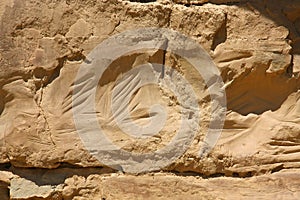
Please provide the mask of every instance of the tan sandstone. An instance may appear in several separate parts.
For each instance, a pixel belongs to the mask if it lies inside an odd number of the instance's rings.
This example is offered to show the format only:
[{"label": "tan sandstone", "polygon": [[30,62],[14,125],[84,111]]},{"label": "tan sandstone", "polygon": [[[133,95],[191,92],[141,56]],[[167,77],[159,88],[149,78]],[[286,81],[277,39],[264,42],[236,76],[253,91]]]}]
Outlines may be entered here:
[{"label": "tan sandstone", "polygon": [[[45,0],[1,0],[0,7],[0,199],[166,199],[300,199],[299,179],[300,157],[300,3],[296,1],[245,1],[207,0],[187,1],[183,0],[151,2],[147,3],[116,0],[57,1]],[[169,52],[165,53],[159,50],[122,56],[116,60],[99,81],[96,95],[98,118],[110,139],[125,150],[142,153],[154,151],[166,145],[178,130],[181,107],[171,93],[156,86],[143,87],[133,95],[131,103],[131,116],[139,123],[150,117],[148,107],[158,102],[166,106],[170,115],[159,136],[144,140],[136,140],[123,133],[114,123],[110,123],[109,98],[116,82],[122,78],[122,74],[140,64],[153,61],[162,63],[165,56],[165,63],[180,72],[195,89],[202,113],[200,127],[190,148],[176,161],[159,172],[135,175],[123,174],[107,167],[88,152],[79,137],[74,123],[72,109],[72,97],[75,78],[79,68],[89,53],[101,42],[113,35],[141,27],[156,27],[173,29],[194,39],[208,52],[220,71],[225,85],[227,100],[227,111],[224,129],[216,145],[210,153],[203,158],[199,157],[200,145],[207,130],[211,108],[209,95],[202,79],[187,62]]]}]

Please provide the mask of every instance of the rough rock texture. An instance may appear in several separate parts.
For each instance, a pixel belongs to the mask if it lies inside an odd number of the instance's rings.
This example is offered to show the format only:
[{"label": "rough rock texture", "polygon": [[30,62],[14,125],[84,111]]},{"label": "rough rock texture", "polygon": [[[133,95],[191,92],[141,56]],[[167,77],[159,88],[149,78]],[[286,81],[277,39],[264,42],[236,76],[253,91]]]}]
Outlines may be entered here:
[{"label": "rough rock texture", "polygon": [[26,174],[27,177],[23,178],[17,177],[12,179],[10,189],[11,199],[113,199],[187,199],[219,199],[217,200],[227,199],[299,199],[300,195],[299,187],[300,183],[298,176],[300,170],[285,170],[271,174],[242,179],[231,177],[224,177],[206,178],[193,174],[156,173],[137,176],[114,173],[106,174],[92,174],[98,172],[94,171],[91,175],[91,171],[84,174],[78,170],[62,169],[44,170],[39,171],[29,170],[16,170],[15,173]]},{"label": "rough rock texture", "polygon": [[[0,199],[145,199],[168,199],[172,198],[183,199],[187,197],[195,199],[300,199],[299,169],[300,165],[300,3],[296,1],[237,1],[216,0],[182,1],[120,1],[90,0],[82,1],[68,0],[64,1],[36,0],[1,0],[0,5],[0,183]],[[91,50],[111,35],[140,27],[162,27],[176,30],[198,41],[211,56],[221,72],[226,88],[228,110],[223,132],[212,152],[201,160],[198,155],[200,141],[207,128],[207,123],[201,124],[201,129],[190,148],[182,157],[158,174],[134,175],[120,174],[104,166],[85,149],[77,133],[72,117],[72,91],[77,70]],[[150,86],[140,89],[132,99],[132,117],[138,120],[149,117],[147,108],[161,99],[161,103],[167,105],[172,117],[168,122],[158,138],[146,140],[135,140],[123,135],[113,124],[105,127],[110,138],[126,150],[138,152],[147,152],[155,150],[165,144],[172,138],[178,127],[179,112],[176,100],[168,93],[161,94],[159,88]],[[149,61],[164,62],[181,72],[198,91],[199,105],[203,110],[203,121],[207,122],[210,109],[210,100],[204,97],[206,88],[190,66],[179,58],[169,53],[156,51],[141,54],[125,55],[114,62],[114,66],[123,66],[118,70],[108,69],[98,84],[96,110],[100,113],[106,113],[105,98],[123,72],[139,64]],[[99,117],[100,123],[110,116],[105,114]]]}]

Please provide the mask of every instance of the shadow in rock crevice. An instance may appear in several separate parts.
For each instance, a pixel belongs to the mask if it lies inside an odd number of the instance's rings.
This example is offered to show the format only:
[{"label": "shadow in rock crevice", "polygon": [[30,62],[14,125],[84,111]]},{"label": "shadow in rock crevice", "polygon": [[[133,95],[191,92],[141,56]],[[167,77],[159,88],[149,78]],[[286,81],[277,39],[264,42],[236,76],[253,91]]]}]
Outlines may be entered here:
[{"label": "shadow in rock crevice", "polygon": [[65,180],[66,179],[75,175],[80,176],[87,177],[92,174],[104,174],[113,173],[117,171],[107,167],[92,167],[88,168],[76,167],[61,167],[54,169],[29,168],[23,168],[11,167],[10,170],[11,171],[16,175],[27,180],[29,180],[35,183],[35,184],[39,186],[48,185],[56,185],[63,184]]}]

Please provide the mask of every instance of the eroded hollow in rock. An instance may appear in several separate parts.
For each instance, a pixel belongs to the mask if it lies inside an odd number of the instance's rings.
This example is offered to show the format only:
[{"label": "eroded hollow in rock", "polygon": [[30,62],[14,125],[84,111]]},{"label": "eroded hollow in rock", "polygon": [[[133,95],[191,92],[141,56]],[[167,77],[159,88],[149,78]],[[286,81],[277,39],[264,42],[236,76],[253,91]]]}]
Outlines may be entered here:
[{"label": "eroded hollow in rock", "polygon": [[[181,107],[177,94],[165,87],[154,84],[148,84],[141,87],[136,90],[131,94],[130,92],[135,86],[134,82],[139,82],[143,74],[153,73],[159,75],[160,71],[148,71],[141,66],[151,63],[165,63],[166,68],[162,72],[160,77],[167,80],[173,76],[175,81],[178,74],[184,74],[185,80],[194,80],[194,82],[190,81],[190,83],[199,93],[199,106],[203,105],[201,101],[205,97],[200,96],[204,93],[206,87],[203,79],[191,65],[184,59],[177,55],[161,50],[149,50],[142,53],[136,53],[125,55],[115,60],[104,72],[98,84],[96,99],[96,108],[99,121],[105,128],[105,134],[116,144],[127,151],[138,152],[150,152],[162,148],[173,138],[180,128],[181,117],[180,113]],[[154,117],[158,117],[159,113],[149,111],[149,108],[156,104],[162,105],[166,110],[167,116],[166,121],[161,130],[157,132],[156,136],[160,140],[154,140],[150,137],[141,139],[130,139],[127,134],[115,125],[113,114],[109,108],[113,107],[112,99],[114,87],[119,86],[124,88],[122,93],[117,97],[125,99],[126,96],[130,96],[128,103],[128,110],[131,118],[135,123],[143,126],[150,123]],[[127,107],[122,104],[118,104],[115,111],[123,116]],[[210,112],[208,108],[201,112]],[[142,71],[135,71],[139,66]],[[206,121],[200,125],[206,126]],[[210,102],[209,96],[208,98],[206,103]],[[183,84],[179,80],[177,84]],[[123,83],[118,81],[123,79]],[[199,133],[199,137],[203,133]]]},{"label": "eroded hollow in rock", "polygon": [[295,92],[299,89],[298,82],[297,78],[291,78],[283,74],[279,75],[270,74],[263,72],[263,73],[258,69],[248,69],[253,71],[243,78],[239,78],[235,81],[226,89],[227,101],[227,108],[243,115],[246,115],[250,113],[259,114],[269,110],[274,111],[280,108],[282,104],[288,97],[291,93]]}]

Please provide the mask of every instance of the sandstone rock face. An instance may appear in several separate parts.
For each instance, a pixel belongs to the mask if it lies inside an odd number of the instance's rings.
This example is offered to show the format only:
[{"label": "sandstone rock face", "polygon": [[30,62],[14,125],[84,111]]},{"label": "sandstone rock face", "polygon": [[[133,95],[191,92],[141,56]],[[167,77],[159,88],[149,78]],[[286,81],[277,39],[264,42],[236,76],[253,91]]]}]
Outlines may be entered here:
[{"label": "sandstone rock face", "polygon": [[[296,1],[249,1],[203,0],[187,1],[181,0],[135,1],[115,0],[57,1],[1,0],[0,6],[0,199],[186,199],[300,199],[299,167],[300,161],[300,3]],[[180,32],[200,44],[211,57],[220,72],[226,93],[227,111],[223,130],[217,143],[208,154],[200,157],[199,153],[209,126],[210,114],[213,109],[209,88],[193,66],[184,59],[169,51],[154,49],[122,55],[112,62],[97,83],[95,98],[95,107],[98,121],[111,141],[128,152],[149,153],[164,147],[171,141],[180,127],[182,105],[172,91],[158,85],[143,86],[130,96],[129,115],[138,124],[146,124],[158,113],[148,109],[158,103],[164,106],[168,114],[164,126],[154,137],[138,139],[126,135],[113,119],[111,98],[115,86],[126,77],[127,72],[147,63],[157,63],[168,66],[177,71],[194,89],[201,115],[198,129],[189,148],[181,157],[157,172],[142,174],[122,174],[122,168],[111,168],[99,160],[87,149],[79,136],[73,116],[73,97],[77,74],[82,65],[89,62],[89,54],[101,43],[115,34],[146,27],[165,28]],[[130,87],[131,77],[124,87]]]}]

